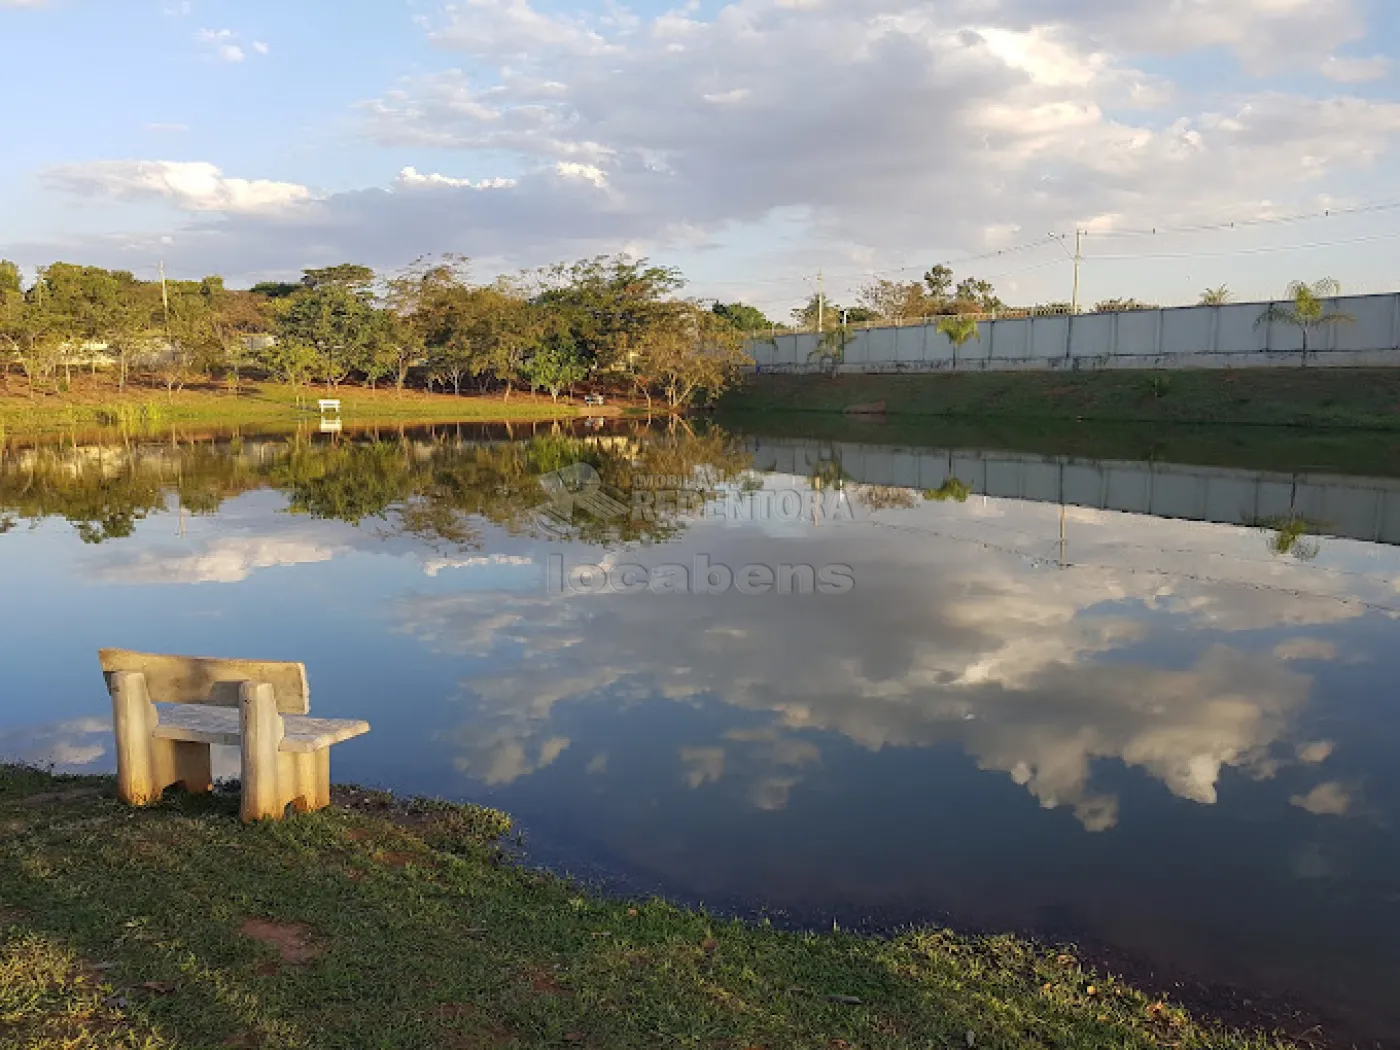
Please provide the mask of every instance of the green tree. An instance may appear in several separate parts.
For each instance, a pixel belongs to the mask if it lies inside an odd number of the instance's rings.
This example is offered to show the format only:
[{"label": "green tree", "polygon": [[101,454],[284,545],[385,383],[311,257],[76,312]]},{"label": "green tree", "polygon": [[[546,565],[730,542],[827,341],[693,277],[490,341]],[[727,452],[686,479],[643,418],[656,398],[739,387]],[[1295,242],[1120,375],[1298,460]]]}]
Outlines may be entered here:
[{"label": "green tree", "polygon": [[749,334],[773,330],[777,326],[757,308],[750,305],[738,302],[728,304],[716,302],[711,309],[714,314],[724,319],[741,331]]},{"label": "green tree", "polygon": [[18,360],[20,340],[23,336],[25,303],[22,276],[18,265],[8,260],[0,260],[0,372],[3,376],[4,389],[7,393],[10,388],[10,372],[12,363]]},{"label": "green tree", "polygon": [[1351,315],[1336,309],[1327,309],[1325,300],[1340,294],[1340,283],[1331,277],[1321,279],[1311,284],[1301,281],[1291,282],[1287,291],[1290,302],[1286,304],[1272,304],[1260,314],[1255,323],[1256,329],[1275,321],[1297,326],[1302,334],[1302,351],[1305,357],[1309,349],[1309,335],[1312,330],[1340,323],[1352,323],[1356,319]]},{"label": "green tree", "polygon": [[277,326],[280,337],[295,340],[315,348],[318,359],[318,376],[330,390],[337,387],[354,371],[365,367],[383,330],[382,321],[372,301],[370,289],[374,274],[365,267],[348,264],[321,270],[307,270],[303,290],[278,302]]},{"label": "green tree", "polygon": [[993,286],[989,281],[972,277],[968,277],[959,282],[956,288],[954,298],[954,307],[957,312],[982,312],[986,313],[997,312],[1005,309],[1005,305],[996,294]]},{"label": "green tree", "polygon": [[532,387],[538,386],[548,390],[556,403],[560,391],[585,378],[588,372],[587,366],[574,347],[565,339],[549,340],[535,350],[526,364],[525,371]]},{"label": "green tree", "polygon": [[568,327],[570,341],[591,372],[624,369],[629,357],[647,337],[648,330],[659,322],[669,308],[670,297],[685,284],[678,270],[625,256],[603,256],[570,264],[555,266],[533,276],[540,288],[532,302],[550,315],[551,327],[558,322]]},{"label": "green tree", "polygon": [[948,338],[953,347],[954,370],[958,368],[959,352],[966,343],[974,338],[980,340],[980,328],[977,321],[966,315],[954,315],[943,318],[937,325],[937,330]]}]

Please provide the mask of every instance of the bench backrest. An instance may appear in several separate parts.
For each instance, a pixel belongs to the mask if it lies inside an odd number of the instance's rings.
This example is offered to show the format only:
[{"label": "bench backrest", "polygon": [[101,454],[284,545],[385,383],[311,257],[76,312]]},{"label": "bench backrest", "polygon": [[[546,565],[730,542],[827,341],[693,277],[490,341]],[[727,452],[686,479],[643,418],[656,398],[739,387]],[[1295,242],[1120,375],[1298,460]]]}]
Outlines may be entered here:
[{"label": "bench backrest", "polygon": [[265,682],[273,686],[279,713],[286,715],[309,715],[309,686],[304,665],[300,663],[190,657],[145,653],[116,649],[102,649],[99,654],[102,669],[110,687],[111,675],[116,672],[137,672],[144,675],[151,700],[159,702],[194,703],[226,707],[238,707],[240,683],[247,681]]}]

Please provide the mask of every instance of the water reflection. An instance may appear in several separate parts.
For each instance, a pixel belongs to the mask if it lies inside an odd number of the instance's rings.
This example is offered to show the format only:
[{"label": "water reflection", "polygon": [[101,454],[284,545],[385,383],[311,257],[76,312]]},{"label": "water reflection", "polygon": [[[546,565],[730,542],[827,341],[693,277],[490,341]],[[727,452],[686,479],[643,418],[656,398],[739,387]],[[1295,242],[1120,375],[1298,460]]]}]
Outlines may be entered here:
[{"label": "water reflection", "polygon": [[[1388,539],[1394,483],[1190,467],[735,437],[719,429],[604,427],[516,435],[477,429],[10,450],[0,454],[0,573],[27,601],[0,606],[14,688],[0,704],[0,755],[109,769],[105,698],[88,655],[100,645],[307,660],[325,714],[370,717],[375,736],[344,745],[339,775],[398,788],[493,801],[520,815],[540,859],[686,897],[815,917],[948,918],[966,925],[1031,929],[1101,941],[1157,965],[1263,990],[1301,989],[1366,1032],[1399,1027],[1388,992],[1400,974],[1400,852],[1393,834],[1400,720],[1386,703],[1399,668],[1400,552]],[[548,559],[649,569],[703,557],[720,566],[850,566],[849,593],[615,593],[545,589]],[[549,475],[582,462],[628,514],[542,519]],[[657,478],[683,485],[686,499],[657,500]],[[799,494],[797,514],[776,513],[785,493]]]}]

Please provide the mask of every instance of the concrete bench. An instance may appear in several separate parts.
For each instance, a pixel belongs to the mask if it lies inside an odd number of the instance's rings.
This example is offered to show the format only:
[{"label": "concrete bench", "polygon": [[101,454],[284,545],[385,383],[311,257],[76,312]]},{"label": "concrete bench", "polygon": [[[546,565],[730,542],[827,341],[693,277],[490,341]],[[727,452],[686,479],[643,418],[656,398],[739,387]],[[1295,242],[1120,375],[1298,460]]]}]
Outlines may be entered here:
[{"label": "concrete bench", "polygon": [[166,788],[177,785],[192,793],[212,790],[210,745],[239,746],[241,757],[241,817],[245,822],[282,818],[288,804],[303,812],[323,808],[330,803],[329,747],[370,731],[367,721],[309,718],[309,688],[304,664],[197,658],[104,649],[98,653],[113,705],[120,798],[133,805],[146,805],[159,799]]}]

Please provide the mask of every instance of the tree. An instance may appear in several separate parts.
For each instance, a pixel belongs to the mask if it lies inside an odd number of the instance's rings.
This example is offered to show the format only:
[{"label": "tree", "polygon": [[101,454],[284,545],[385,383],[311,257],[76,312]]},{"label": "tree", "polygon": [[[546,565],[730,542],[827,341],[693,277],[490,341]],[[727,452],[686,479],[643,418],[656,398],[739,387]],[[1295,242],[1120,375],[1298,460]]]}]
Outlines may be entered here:
[{"label": "tree", "polygon": [[673,303],[664,320],[650,334],[638,371],[648,389],[657,388],[673,409],[687,406],[702,394],[711,401],[731,383],[741,367],[753,362],[743,350],[743,335],[713,314],[692,303]]},{"label": "tree", "polygon": [[1286,304],[1272,304],[1260,314],[1255,323],[1255,328],[1277,321],[1297,326],[1302,334],[1302,352],[1305,358],[1309,348],[1309,333],[1314,329],[1336,324],[1355,322],[1354,316],[1335,309],[1328,310],[1324,299],[1340,295],[1340,283],[1331,277],[1321,279],[1310,285],[1302,281],[1293,281],[1287,291],[1290,302]]},{"label": "tree", "polygon": [[830,325],[839,324],[842,311],[841,307],[828,298],[814,293],[802,306],[793,309],[790,315],[797,326],[810,329],[824,328]]},{"label": "tree", "polygon": [[989,313],[1003,310],[1006,306],[995,293],[995,289],[989,281],[972,277],[968,277],[959,282],[955,290],[954,307],[956,312],[976,312]]},{"label": "tree", "polygon": [[565,338],[546,342],[534,351],[524,369],[532,387],[538,386],[548,390],[556,403],[561,390],[579,381],[587,375],[588,368],[576,350]]},{"label": "tree", "polygon": [[267,299],[279,299],[289,297],[305,285],[300,283],[276,282],[266,281],[254,284],[249,290],[250,294]]},{"label": "tree", "polygon": [[924,282],[928,290],[928,297],[936,303],[945,304],[951,301],[953,290],[953,272],[951,268],[945,265],[939,264],[930,268],[924,275]]},{"label": "tree", "polygon": [[980,340],[980,328],[978,322],[970,317],[963,315],[948,316],[939,322],[937,330],[948,338],[953,347],[954,353],[953,358],[955,371],[958,366],[958,354],[961,348],[970,340],[974,338]]},{"label": "tree", "polygon": [[4,354],[0,362],[0,369],[3,373],[4,389],[9,392],[11,362],[18,359],[19,341],[23,334],[25,302],[21,272],[18,265],[8,260],[0,260],[0,353]]},{"label": "tree", "polygon": [[1233,298],[1233,294],[1227,285],[1222,285],[1215,288],[1208,288],[1201,293],[1200,300],[1200,305],[1211,306],[1218,306],[1225,305],[1231,302]]},{"label": "tree", "polygon": [[366,267],[346,264],[336,267],[306,271],[303,288],[294,295],[278,301],[278,335],[314,346],[318,357],[318,373],[329,389],[337,387],[353,371],[364,367],[383,327],[369,292],[374,273]]},{"label": "tree", "polygon": [[572,344],[591,372],[625,367],[629,356],[645,338],[647,332],[669,310],[669,297],[685,285],[678,270],[623,256],[602,256],[592,259],[559,265],[533,275],[539,290],[530,301],[550,315],[552,321],[567,326]]},{"label": "tree", "polygon": [[320,355],[314,346],[294,336],[283,336],[265,348],[262,357],[263,367],[292,387],[299,408],[303,400],[302,390],[316,375],[320,366]]},{"label": "tree", "polygon": [[933,315],[941,301],[933,298],[926,292],[924,284],[916,281],[906,282],[878,279],[865,285],[858,293],[858,303],[872,315],[872,319],[894,322],[917,319]]},{"label": "tree", "polygon": [[756,307],[739,302],[726,304],[717,302],[712,305],[712,312],[727,321],[740,331],[750,334],[765,331],[770,331],[777,326],[771,321]]},{"label": "tree", "polygon": [[1097,302],[1093,308],[1094,313],[1128,312],[1160,309],[1159,305],[1146,303],[1130,298],[1115,298]]}]

